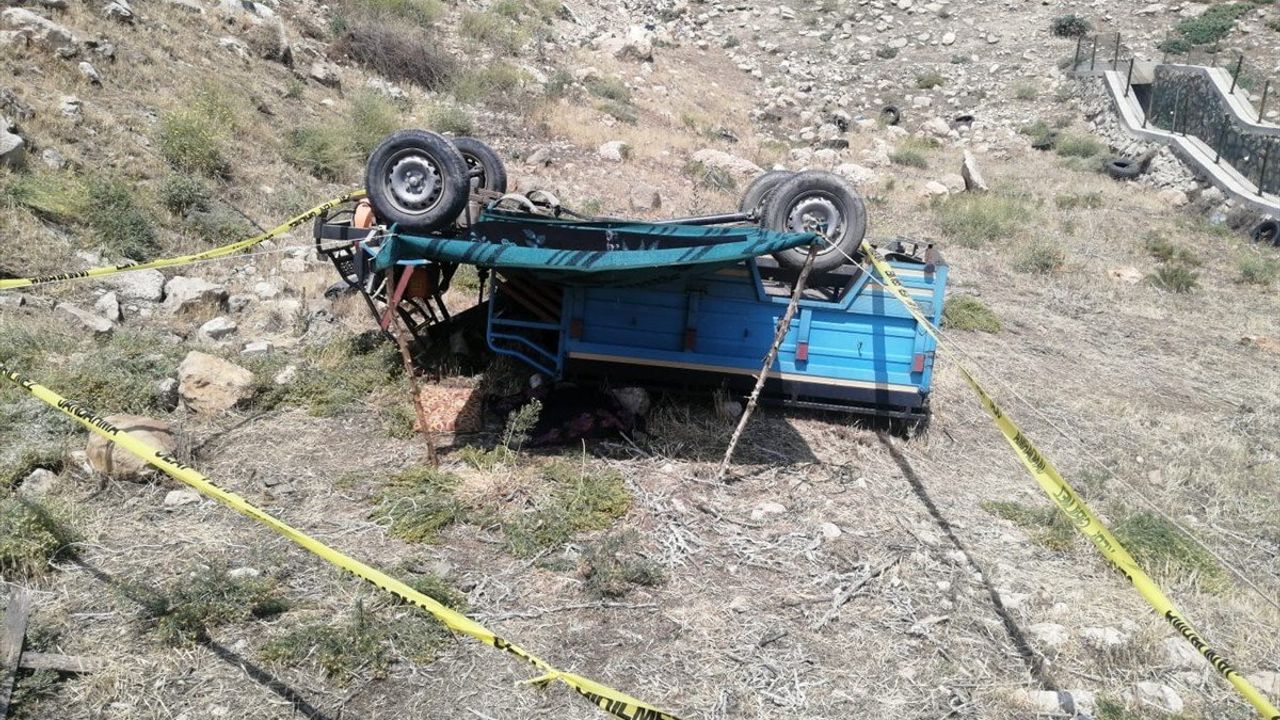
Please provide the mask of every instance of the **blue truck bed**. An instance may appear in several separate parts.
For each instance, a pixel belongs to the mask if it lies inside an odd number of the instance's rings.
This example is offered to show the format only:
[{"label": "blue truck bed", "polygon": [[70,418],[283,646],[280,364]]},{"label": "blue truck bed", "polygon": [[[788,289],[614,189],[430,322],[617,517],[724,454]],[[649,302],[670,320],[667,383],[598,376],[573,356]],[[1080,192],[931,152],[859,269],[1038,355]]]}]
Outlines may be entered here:
[{"label": "blue truck bed", "polygon": [[[647,287],[551,286],[516,277],[499,277],[489,300],[488,343],[494,351],[515,357],[552,377],[575,379],[602,378],[617,382],[625,378],[669,385],[726,385],[732,389],[750,388],[767,352],[792,292],[784,274],[768,259],[755,259],[696,278]],[[766,397],[796,405],[853,411],[898,418],[926,417],[936,344],[900,304],[855,266],[811,280],[766,383]],[[905,285],[935,323],[940,322],[947,272],[944,262],[925,263],[899,255],[889,259]]]}]

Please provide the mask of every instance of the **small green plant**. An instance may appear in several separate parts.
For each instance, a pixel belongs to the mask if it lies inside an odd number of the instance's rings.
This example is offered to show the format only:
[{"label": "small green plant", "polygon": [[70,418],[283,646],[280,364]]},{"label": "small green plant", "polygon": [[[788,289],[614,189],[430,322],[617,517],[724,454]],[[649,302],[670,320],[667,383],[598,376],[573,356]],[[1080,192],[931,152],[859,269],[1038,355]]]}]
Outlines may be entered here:
[{"label": "small green plant", "polygon": [[1242,281],[1247,283],[1261,285],[1270,285],[1277,276],[1277,263],[1264,258],[1255,256],[1247,256],[1239,260],[1238,267]]},{"label": "small green plant", "polygon": [[1068,157],[1091,158],[1105,151],[1105,146],[1090,135],[1078,134],[1064,134],[1059,136],[1055,145],[1055,152],[1061,156]]},{"label": "small green plant", "polygon": [[[315,416],[333,416],[343,412],[358,411],[370,394],[381,388],[395,387],[403,379],[403,365],[394,344],[382,341],[377,335],[363,334],[336,336],[305,348],[299,360],[295,379],[286,386],[276,386],[271,380],[281,368],[282,359],[275,355],[247,356],[240,361],[260,379],[259,392],[254,401],[256,408],[267,409],[283,405],[294,405],[307,408]],[[295,323],[294,319],[276,316],[269,325],[277,332]]]},{"label": "small green plant", "polygon": [[266,662],[293,665],[308,663],[322,669],[326,676],[340,684],[346,684],[362,672],[367,672],[376,677],[384,676],[392,661],[386,645],[389,634],[387,625],[364,611],[362,603],[357,603],[351,618],[332,625],[322,622],[305,625],[266,643],[260,654]]},{"label": "small green plant", "polygon": [[523,446],[529,439],[529,432],[536,426],[543,408],[542,403],[535,398],[510,414],[507,420],[502,437],[503,446],[515,453],[519,453]]},{"label": "small green plant", "polygon": [[1092,29],[1091,23],[1082,16],[1073,13],[1054,17],[1050,25],[1050,32],[1057,37],[1080,37],[1089,33]]},{"label": "small green plant", "polygon": [[373,20],[344,23],[338,41],[332,45],[333,52],[346,56],[358,64],[391,81],[414,83],[428,90],[438,90],[451,86],[458,73],[458,65],[449,53],[443,50],[435,36],[417,25]]},{"label": "small green plant", "polygon": [[3,193],[6,198],[26,208],[42,219],[61,224],[80,223],[88,212],[87,195],[87,184],[83,178],[71,173],[36,171],[18,175],[4,188]]},{"label": "small green plant", "polygon": [[917,148],[904,143],[889,154],[889,159],[893,164],[923,169],[928,167],[929,163],[924,154]]},{"label": "small green plant", "polygon": [[597,106],[599,110],[619,121],[628,124],[633,125],[638,123],[639,118],[634,108],[630,105],[625,103],[614,101],[606,101],[601,103]]},{"label": "small green plant", "polygon": [[381,139],[402,127],[399,110],[384,94],[371,90],[365,90],[357,93],[352,97],[347,122],[351,144],[359,157],[367,156]]},{"label": "small green plant", "polygon": [[219,245],[245,238],[253,234],[255,230],[245,218],[223,205],[217,205],[208,210],[195,211],[188,214],[186,225],[201,239],[210,244]]},{"label": "small green plant", "polygon": [[682,173],[693,180],[696,188],[710,189],[725,192],[735,191],[737,183],[731,174],[721,168],[709,166],[699,161],[691,161],[682,168]]},{"label": "small green plant", "polygon": [[929,90],[937,88],[945,84],[945,78],[939,73],[935,71],[931,71],[920,74],[915,77],[915,86],[921,90]]},{"label": "small green plant", "polygon": [[1178,264],[1193,267],[1198,267],[1202,265],[1202,261],[1194,253],[1187,249],[1176,245],[1166,239],[1161,235],[1153,232],[1146,237],[1145,246],[1149,254],[1158,261],[1163,263]]},{"label": "small green plant", "polygon": [[942,323],[942,327],[950,329],[996,333],[1002,331],[1002,323],[992,310],[975,297],[964,295],[957,295],[947,299],[944,308]]},{"label": "small green plant", "polygon": [[511,19],[500,12],[490,11],[464,11],[460,20],[459,29],[462,35],[490,46],[505,53],[515,55],[528,39],[519,25],[513,23]]},{"label": "small green plant", "polygon": [[1007,237],[1020,231],[1033,217],[1033,208],[1021,199],[993,192],[981,194],[964,193],[952,195],[935,202],[934,209],[940,228],[944,234],[966,247],[977,248],[989,241]]},{"label": "small green plant", "polygon": [[71,556],[73,552],[72,543],[78,538],[68,529],[70,513],[64,506],[54,503],[39,503],[11,495],[0,500],[0,576],[8,579],[37,577],[46,573],[53,561]]},{"label": "small green plant", "polygon": [[1041,119],[1023,126],[1019,130],[1020,133],[1030,137],[1034,147],[1052,148],[1056,144],[1057,138],[1057,134],[1054,129],[1050,127],[1048,123]]},{"label": "small green plant", "polygon": [[741,40],[735,35],[727,35],[722,43],[722,47],[726,49],[730,49],[738,47],[741,45]]},{"label": "small green plant", "polygon": [[177,216],[184,216],[190,211],[208,210],[212,198],[209,189],[201,179],[192,175],[181,173],[176,173],[167,177],[160,187],[159,193],[161,204],[172,213]]},{"label": "small green plant", "polygon": [[890,46],[882,46],[875,51],[875,53],[878,58],[887,60],[895,58],[898,54],[898,49]]},{"label": "small green plant", "polygon": [[1168,291],[1178,293],[1188,293],[1194,290],[1198,284],[1198,273],[1192,268],[1183,264],[1161,264],[1149,277],[1150,283],[1156,287]]},{"label": "small green plant", "polygon": [[1184,38],[1171,36],[1157,43],[1156,48],[1166,54],[1171,55],[1183,55],[1189,53],[1192,49],[1192,44]]},{"label": "small green plant", "polygon": [[143,617],[163,641],[170,644],[184,644],[204,640],[210,627],[279,615],[288,609],[288,602],[278,594],[275,580],[252,573],[239,574],[222,566],[202,566],[170,584],[163,593],[155,594],[145,600],[142,610]]},{"label": "small green plant", "polygon": [[375,521],[387,524],[391,535],[416,542],[431,542],[441,530],[461,520],[465,511],[463,504],[456,498],[455,491],[460,482],[456,475],[430,468],[414,468],[392,477],[388,488],[382,494],[372,516]]},{"label": "small green plant", "polygon": [[987,512],[1012,522],[1028,533],[1032,540],[1052,550],[1064,552],[1070,549],[1075,539],[1077,532],[1071,522],[1054,506],[1040,508],[1027,506],[1017,502],[992,500],[980,502],[981,507]]},{"label": "small green plant", "polygon": [[441,0],[350,0],[355,11],[368,19],[380,19],[386,22],[393,22],[396,18],[410,21],[424,27],[432,26],[442,15],[444,9]]},{"label": "small green plant", "polygon": [[613,76],[602,76],[590,78],[583,83],[590,93],[598,97],[623,103],[629,103],[631,99],[630,91],[621,79]]},{"label": "small green plant", "polygon": [[426,113],[427,126],[438,132],[460,136],[469,136],[475,131],[475,120],[471,113],[466,109],[453,104],[445,103],[438,103],[431,106]]},{"label": "small green plant", "polygon": [[135,260],[144,260],[153,257],[159,249],[158,239],[147,216],[139,206],[130,187],[116,180],[96,178],[90,181],[88,188],[88,203],[90,214],[84,219],[93,232],[95,239],[114,254]]},{"label": "small green plant", "polygon": [[285,156],[289,162],[320,179],[331,181],[339,180],[349,168],[354,157],[348,146],[350,138],[344,128],[327,125],[316,125],[294,129],[287,137]]},{"label": "small green plant", "polygon": [[1065,261],[1065,253],[1062,248],[1051,240],[1043,239],[1036,239],[1021,250],[1015,262],[1015,268],[1024,272],[1047,274],[1059,269]]},{"label": "small green plant", "polygon": [[1055,204],[1060,210],[1087,209],[1096,209],[1102,207],[1103,203],[1103,195],[1099,192],[1090,192],[1086,193],[1082,193],[1060,194],[1055,197]]},{"label": "small green plant", "polygon": [[1186,41],[1193,45],[1211,45],[1225,38],[1234,28],[1237,18],[1255,6],[1245,2],[1227,2],[1211,6],[1198,16],[1186,18],[1179,22],[1175,29]]},{"label": "small green plant", "polygon": [[1033,100],[1037,98],[1039,93],[1039,87],[1035,82],[1028,80],[1021,80],[1014,84],[1013,91],[1015,98],[1019,100]]},{"label": "small green plant", "polygon": [[161,155],[176,169],[213,176],[226,176],[231,168],[225,155],[227,143],[237,124],[237,113],[228,93],[211,85],[200,89],[179,108],[162,115],[158,126],[157,147]]},{"label": "small green plant", "polygon": [[615,598],[625,596],[633,586],[656,586],[666,581],[660,567],[637,552],[638,534],[633,530],[609,534],[588,548],[583,558],[582,571],[585,589],[592,595],[603,598]]},{"label": "small green plant", "polygon": [[456,77],[451,88],[453,96],[460,102],[466,104],[487,104],[511,107],[516,107],[520,102],[520,91],[526,80],[526,74],[513,64],[503,61],[496,61],[459,73]]},{"label": "small green plant", "polygon": [[961,65],[968,64],[972,62],[971,56],[960,54],[953,54],[950,60],[950,64]]},{"label": "small green plant", "polygon": [[408,583],[413,589],[427,596],[449,608],[460,611],[465,611],[467,605],[466,596],[443,578],[433,573],[425,573],[412,579]]},{"label": "small green plant", "polygon": [[306,84],[300,78],[292,77],[287,80],[286,85],[281,94],[284,99],[289,99],[293,100],[302,98],[306,89]]},{"label": "small green plant", "polygon": [[575,82],[573,74],[566,70],[559,68],[552,72],[547,81],[545,87],[546,96],[550,99],[558,99],[568,95]]},{"label": "small green plant", "polygon": [[60,473],[64,463],[64,451],[62,447],[54,445],[44,445],[35,447],[28,447],[13,453],[11,459],[0,463],[0,496],[14,487],[37,469],[44,469]]},{"label": "small green plant", "polygon": [[592,469],[558,461],[543,467],[543,478],[550,487],[548,494],[528,509],[504,520],[501,524],[508,551],[518,557],[531,557],[543,551],[560,546],[575,534],[607,527],[612,520],[625,514],[630,505],[630,496],[620,475],[616,471]]},{"label": "small green plant", "polygon": [[1141,512],[1129,516],[1113,525],[1112,532],[1140,565],[1153,574],[1186,580],[1209,592],[1217,592],[1225,589],[1228,585],[1226,573],[1210,554],[1190,540],[1167,521],[1153,513]]},{"label": "small green plant", "polygon": [[1280,32],[1280,18],[1277,18],[1266,21],[1266,26],[1273,31]]}]

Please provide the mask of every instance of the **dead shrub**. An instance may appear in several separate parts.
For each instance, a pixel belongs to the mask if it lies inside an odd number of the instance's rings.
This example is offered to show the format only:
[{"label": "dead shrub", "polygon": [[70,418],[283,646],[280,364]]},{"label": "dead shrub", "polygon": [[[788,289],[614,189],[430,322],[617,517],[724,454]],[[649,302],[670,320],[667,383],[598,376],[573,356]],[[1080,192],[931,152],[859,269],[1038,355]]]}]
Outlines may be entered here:
[{"label": "dead shrub", "polygon": [[333,45],[332,53],[345,57],[390,80],[415,83],[428,90],[440,89],[449,85],[457,70],[457,65],[452,58],[433,49],[438,45],[429,33],[417,26],[356,23],[348,26],[346,33]]}]

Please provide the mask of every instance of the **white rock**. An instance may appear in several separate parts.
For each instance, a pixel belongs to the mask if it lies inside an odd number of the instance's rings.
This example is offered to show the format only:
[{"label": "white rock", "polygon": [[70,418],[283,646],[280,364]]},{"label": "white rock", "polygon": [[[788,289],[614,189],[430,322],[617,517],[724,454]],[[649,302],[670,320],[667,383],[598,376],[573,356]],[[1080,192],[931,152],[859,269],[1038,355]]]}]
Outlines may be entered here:
[{"label": "white rock", "polygon": [[183,401],[190,410],[202,413],[215,413],[225,411],[249,401],[256,392],[253,373],[232,363],[204,353],[193,351],[186,356],[178,368],[179,392]]},{"label": "white rock", "polygon": [[301,258],[290,257],[281,260],[279,265],[281,272],[290,275],[295,275],[306,271],[306,261]]},{"label": "white rock", "polygon": [[930,107],[933,103],[932,97],[927,95],[917,95],[912,98],[912,106],[917,109]]},{"label": "white rock", "polygon": [[200,337],[209,340],[219,340],[235,332],[238,327],[236,323],[229,318],[223,316],[219,316],[211,319],[200,326],[198,333]]},{"label": "white rock", "polygon": [[286,366],[282,369],[274,376],[273,381],[276,385],[281,386],[290,384],[295,378],[298,370],[297,366],[291,364]]},{"label": "white rock", "polygon": [[83,103],[78,97],[69,95],[60,97],[59,106],[59,110],[62,115],[66,117],[78,120],[82,113]]},{"label": "white rock", "polygon": [[269,353],[275,348],[271,342],[263,340],[246,343],[242,351],[241,355],[252,355]]},{"label": "white rock", "polygon": [[838,538],[842,535],[842,531],[836,524],[829,522],[823,522],[820,526],[820,531],[824,539],[831,540]]},{"label": "white rock", "polygon": [[174,314],[205,306],[212,306],[220,309],[226,306],[228,293],[224,286],[214,284],[199,278],[178,276],[169,280],[165,285],[165,308]]},{"label": "white rock", "polygon": [[[96,434],[91,434],[87,442],[86,457],[92,470],[119,479],[136,479],[152,473],[152,468],[148,463],[117,445]],[[178,444],[171,423],[151,418],[131,415],[111,415],[103,419],[121,431],[126,432],[152,447],[167,454],[173,454]]]},{"label": "white rock", "polygon": [[97,313],[111,322],[119,322],[122,318],[121,309],[116,292],[107,292],[97,299],[93,307]]},{"label": "white rock", "polygon": [[778,515],[782,514],[786,512],[786,507],[779,503],[771,501],[766,501],[761,503],[752,511],[751,516],[753,520],[760,520],[767,516]]},{"label": "white rock", "polygon": [[1086,627],[1081,630],[1081,637],[1087,644],[1097,649],[1109,649],[1118,647],[1126,643],[1127,637],[1116,628],[1108,627]]},{"label": "white rock", "polygon": [[662,208],[661,191],[655,186],[640,182],[632,184],[629,194],[629,204],[632,210],[643,211],[654,211]]},{"label": "white rock", "polygon": [[964,150],[961,173],[964,184],[964,189],[970,192],[984,192],[988,190],[988,186],[980,171],[976,159],[970,151]]},{"label": "white rock", "polygon": [[949,46],[953,44],[956,40],[956,33],[948,31],[943,35],[941,40],[941,44],[945,46]]},{"label": "white rock", "polygon": [[1020,688],[1013,692],[1012,699],[1015,704],[1027,710],[1032,711],[1037,714],[1056,714],[1062,711],[1058,693],[1044,690],[1028,690]]},{"label": "white rock", "polygon": [[268,281],[260,281],[254,285],[254,292],[260,300],[269,300],[279,296],[281,292],[280,288],[276,283]]},{"label": "white rock", "polygon": [[169,491],[166,495],[163,501],[163,506],[171,508],[178,507],[199,502],[201,498],[200,494],[192,489],[184,488]]},{"label": "white rock", "polygon": [[949,195],[949,191],[946,185],[936,180],[932,180],[925,183],[923,187],[923,193],[926,197],[941,196]]},{"label": "white rock", "polygon": [[114,288],[121,298],[154,302],[160,302],[164,297],[165,277],[159,270],[150,269],[148,270],[131,271],[103,277],[103,282]]},{"label": "white rock", "polygon": [[1166,188],[1158,193],[1157,197],[1162,201],[1168,205],[1175,208],[1184,206],[1190,201],[1186,193],[1180,190],[1172,188]]},{"label": "white rock", "polygon": [[713,168],[746,178],[752,178],[764,172],[759,166],[750,161],[716,149],[706,148],[693,153],[692,160],[700,163],[709,168]]},{"label": "white rock", "polygon": [[322,85],[330,87],[338,87],[341,83],[341,79],[338,67],[332,63],[320,60],[315,62],[310,66],[309,77]]},{"label": "white rock", "polygon": [[114,329],[114,324],[111,320],[89,312],[69,303],[64,302],[57,305],[55,309],[76,320],[81,326],[92,331],[96,334],[102,335],[111,333]]},{"label": "white rock", "polygon": [[1139,702],[1156,707],[1165,712],[1173,714],[1180,713],[1184,707],[1184,702],[1178,693],[1169,686],[1149,681],[1137,682],[1135,689],[1135,697]]},{"label": "white rock", "polygon": [[1034,640],[1050,648],[1056,648],[1069,641],[1070,635],[1066,627],[1056,623],[1037,623],[1028,627],[1028,631]]},{"label": "white rock", "polygon": [[28,42],[65,55],[73,54],[77,49],[77,40],[72,31],[30,10],[15,7],[6,9],[0,13],[0,22],[27,38]]},{"label": "white rock", "polygon": [[868,168],[854,163],[841,163],[834,168],[835,173],[845,178],[857,186],[864,187],[874,183],[878,178],[875,172]]},{"label": "white rock", "polygon": [[628,143],[618,140],[606,142],[598,147],[597,154],[602,159],[611,162],[620,163],[630,157],[631,147]]},{"label": "white rock", "polygon": [[259,577],[261,573],[258,569],[251,567],[240,567],[232,569],[227,573],[228,577],[234,580],[249,579]]},{"label": "white rock", "polygon": [[936,138],[945,139],[949,137],[951,132],[951,127],[946,121],[939,117],[932,117],[921,125],[921,130],[928,135]]},{"label": "white rock", "polygon": [[58,478],[54,472],[44,468],[36,468],[21,481],[17,491],[20,496],[27,498],[40,498],[46,496]]},{"label": "white rock", "polygon": [[15,170],[20,169],[25,165],[26,155],[26,142],[20,135],[7,130],[8,122],[0,118],[0,167],[5,167]]},{"label": "white rock", "polygon": [[1207,662],[1199,652],[1187,641],[1181,636],[1164,638],[1160,643],[1160,651],[1166,663],[1177,669],[1192,669],[1200,667]]},{"label": "white rock", "polygon": [[626,36],[619,40],[612,41],[609,48],[617,59],[651,62],[654,58],[653,43],[655,36],[653,32],[642,26],[637,25],[629,28]]}]

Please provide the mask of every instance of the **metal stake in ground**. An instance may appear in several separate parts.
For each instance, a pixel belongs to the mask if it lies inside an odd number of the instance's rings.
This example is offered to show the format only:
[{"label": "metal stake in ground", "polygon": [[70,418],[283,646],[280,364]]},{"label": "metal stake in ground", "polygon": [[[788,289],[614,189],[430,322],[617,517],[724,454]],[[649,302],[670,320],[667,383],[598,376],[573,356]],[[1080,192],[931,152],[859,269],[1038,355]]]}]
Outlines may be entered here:
[{"label": "metal stake in ground", "polygon": [[807,279],[818,251],[818,244],[816,240],[810,247],[809,254],[797,279],[791,299],[778,325],[772,345],[766,357],[752,392],[732,436],[716,475],[716,481],[723,479],[736,447],[756,405],[770,370],[775,360],[781,344],[786,335],[806,285]]},{"label": "metal stake in ground", "polygon": [[[419,427],[420,432],[426,444],[428,453],[428,461],[432,467],[438,467],[439,463],[435,443],[428,427],[425,411],[422,406],[421,401],[420,388],[415,373],[411,354],[404,336],[405,330],[393,306],[388,305],[388,314],[392,317],[393,336],[397,344],[402,361],[404,371],[410,385],[411,397]],[[394,283],[394,270],[388,270],[388,277],[387,284],[389,289]],[[392,302],[395,298],[388,298],[388,302]]]}]

